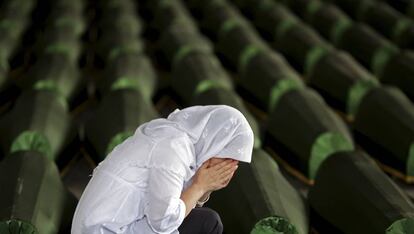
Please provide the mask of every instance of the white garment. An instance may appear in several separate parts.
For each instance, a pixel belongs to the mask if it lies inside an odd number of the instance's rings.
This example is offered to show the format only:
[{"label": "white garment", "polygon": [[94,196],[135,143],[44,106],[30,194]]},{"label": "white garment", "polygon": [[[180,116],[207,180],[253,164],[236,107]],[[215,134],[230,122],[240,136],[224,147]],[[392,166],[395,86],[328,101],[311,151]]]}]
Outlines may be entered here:
[{"label": "white garment", "polygon": [[181,110],[177,109],[166,118],[159,118],[140,125],[133,135],[117,146],[95,170],[91,179],[83,193],[76,209],[72,224],[72,234],[98,234],[121,233],[128,234],[179,233],[177,229],[183,222],[186,208],[184,203],[180,198],[182,191],[191,184],[191,179],[202,163],[212,157],[232,158],[244,162],[250,163],[254,140],[253,132],[245,117],[235,108],[224,105],[207,105],[205,106],[192,106]]}]

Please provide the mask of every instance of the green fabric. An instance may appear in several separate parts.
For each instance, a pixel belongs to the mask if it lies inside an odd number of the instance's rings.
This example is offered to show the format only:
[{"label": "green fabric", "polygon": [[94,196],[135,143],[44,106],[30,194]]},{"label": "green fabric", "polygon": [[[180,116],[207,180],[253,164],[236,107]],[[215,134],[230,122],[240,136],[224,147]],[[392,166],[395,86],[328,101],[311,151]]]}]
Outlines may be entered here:
[{"label": "green fabric", "polygon": [[227,89],[228,85],[224,84],[225,83],[218,81],[220,80],[206,79],[198,83],[194,91],[194,97],[200,94],[213,88],[222,88]]},{"label": "green fabric", "polygon": [[409,153],[407,163],[407,169],[406,174],[409,176],[414,176],[414,143],[411,143],[409,150]]},{"label": "green fabric", "polygon": [[371,69],[374,74],[375,75],[380,78],[382,77],[383,70],[385,65],[387,64],[391,57],[397,53],[398,53],[398,49],[392,45],[391,44],[387,44],[387,45],[377,49],[374,53],[374,54],[371,60]]},{"label": "green fabric", "polygon": [[21,151],[34,150],[44,154],[53,160],[53,158],[51,154],[51,147],[49,142],[47,138],[42,134],[38,132],[34,131],[25,131],[21,133],[20,133],[18,137],[16,137],[12,143],[10,149],[10,153]]},{"label": "green fabric", "polygon": [[311,149],[311,153],[309,161],[309,175],[308,175],[310,179],[314,179],[319,168],[323,161],[331,155],[337,152],[344,151],[350,151],[354,150],[354,146],[352,142],[351,142],[345,137],[340,133],[330,132],[326,132],[319,135],[314,142]]},{"label": "green fabric", "polygon": [[49,45],[45,48],[45,52],[53,54],[60,53],[67,55],[72,61],[76,59],[77,53],[77,49],[65,43],[54,43],[50,45]]},{"label": "green fabric", "polygon": [[306,16],[307,20],[311,20],[311,19],[316,12],[321,8],[322,4],[320,1],[309,1],[307,5],[306,6]]},{"label": "green fabric", "polygon": [[238,26],[240,26],[242,22],[237,18],[231,18],[226,20],[221,24],[218,32],[219,38],[223,38],[227,32]]},{"label": "green fabric", "polygon": [[274,6],[274,2],[271,0],[263,0],[259,2],[258,9],[261,10],[267,10]]},{"label": "green fabric", "polygon": [[119,78],[111,85],[110,90],[112,91],[124,89],[129,89],[140,90],[140,86],[138,81],[138,78],[124,76]]},{"label": "green fabric", "polygon": [[414,218],[404,218],[394,222],[391,226],[387,228],[386,233],[387,234],[410,234],[414,233]]},{"label": "green fabric", "polygon": [[375,87],[379,86],[379,84],[377,80],[371,79],[369,80],[359,80],[352,85],[348,91],[347,100],[347,113],[353,116],[355,115],[358,109],[360,103],[363,98],[368,91]]},{"label": "green fabric", "polygon": [[298,234],[298,232],[295,227],[295,226],[290,223],[286,218],[275,216],[271,216],[262,219],[256,223],[252,230],[249,234]]},{"label": "green fabric", "polygon": [[171,5],[177,4],[177,2],[172,0],[159,0],[157,6],[158,8],[171,7]]},{"label": "green fabric", "polygon": [[304,71],[305,75],[310,75],[312,72],[314,67],[318,62],[318,61],[326,55],[330,50],[330,48],[325,45],[318,45],[309,50],[309,51],[306,55],[305,63],[305,67]]},{"label": "green fabric", "polygon": [[83,26],[81,22],[75,18],[63,17],[61,17],[54,21],[54,25],[58,27],[65,26],[71,26],[75,28],[75,31],[76,35],[80,35],[81,34],[83,30]]},{"label": "green fabric", "polygon": [[240,54],[238,65],[238,69],[240,74],[244,74],[245,70],[249,63],[252,58],[253,58],[261,52],[263,51],[263,49],[253,44],[246,46]]},{"label": "green fabric", "polygon": [[174,67],[175,66],[184,58],[188,55],[192,53],[192,52],[199,51],[208,52],[208,50],[202,49],[204,47],[195,47],[192,45],[183,45],[185,46],[181,46],[174,55],[172,63]]},{"label": "green fabric", "polygon": [[298,22],[297,21],[295,18],[290,18],[288,19],[283,21],[276,26],[275,33],[276,38],[281,38],[288,30],[297,25]]},{"label": "green fabric", "polygon": [[269,107],[268,105],[269,114],[276,107],[278,102],[282,96],[286,93],[291,90],[300,89],[304,87],[303,83],[296,81],[298,80],[287,78],[279,80],[272,88],[270,92]]},{"label": "green fabric", "polygon": [[342,18],[336,22],[335,26],[331,29],[330,34],[330,39],[333,43],[334,45],[338,45],[340,40],[341,39],[343,34],[346,30],[352,26],[352,22],[347,18]]},{"label": "green fabric", "polygon": [[123,131],[125,132],[121,132],[112,137],[108,145],[107,144],[106,154],[108,155],[114,148],[125,140],[129,137],[133,135],[133,131]]},{"label": "green fabric", "polygon": [[394,42],[398,42],[399,40],[399,38],[403,32],[405,32],[408,28],[413,26],[413,22],[411,19],[404,17],[399,20],[398,21],[393,28],[391,37]]},{"label": "green fabric", "polygon": [[110,50],[108,58],[109,60],[113,60],[117,58],[119,55],[127,53],[138,53],[142,52],[142,48],[141,48],[140,44],[136,43],[132,43],[134,44],[122,45],[114,47]]},{"label": "green fabric", "polygon": [[0,233],[3,234],[38,234],[38,232],[36,228],[30,223],[25,221],[12,219],[14,220],[0,221]]},{"label": "green fabric", "polygon": [[46,79],[42,80],[39,80],[33,85],[33,89],[36,90],[43,90],[52,91],[56,93],[57,94],[58,102],[67,110],[69,109],[66,97],[63,94],[59,87],[54,80]]}]

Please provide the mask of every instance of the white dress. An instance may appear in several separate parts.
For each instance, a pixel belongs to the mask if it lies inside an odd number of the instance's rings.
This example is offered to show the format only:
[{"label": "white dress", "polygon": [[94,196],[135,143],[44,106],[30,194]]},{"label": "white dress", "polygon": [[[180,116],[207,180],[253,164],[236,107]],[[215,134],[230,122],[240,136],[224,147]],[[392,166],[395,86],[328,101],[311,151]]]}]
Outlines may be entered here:
[{"label": "white dress", "polygon": [[194,154],[192,145],[187,136],[179,131],[162,134],[163,138],[153,138],[140,134],[140,131],[136,131],[135,135],[130,137],[112,151],[105,160],[98,165],[79,202],[75,213],[72,225],[72,234],[91,234],[122,233],[126,234],[179,233],[177,229],[184,219],[186,206],[180,198],[181,192],[188,186],[190,179],[195,173],[195,161],[193,157],[185,157]]},{"label": "white dress", "polygon": [[250,164],[254,138],[252,130],[242,113],[236,109],[225,105],[190,106],[182,110],[177,109],[169,115],[167,119],[161,118],[150,121],[139,126],[133,135],[117,146],[95,169],[92,177],[82,195],[75,212],[72,224],[71,234],[111,234],[115,233],[132,234],[151,234],[155,233],[170,234],[178,234],[178,228],[184,220],[186,208],[184,203],[180,198],[182,191],[190,185],[194,174],[205,161],[212,157],[232,158]]}]

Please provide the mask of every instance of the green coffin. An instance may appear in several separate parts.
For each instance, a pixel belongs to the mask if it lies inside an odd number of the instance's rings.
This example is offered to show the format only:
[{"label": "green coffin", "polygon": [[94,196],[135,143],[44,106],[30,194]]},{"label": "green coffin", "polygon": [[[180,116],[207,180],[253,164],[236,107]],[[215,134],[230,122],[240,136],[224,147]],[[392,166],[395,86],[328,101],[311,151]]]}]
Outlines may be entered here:
[{"label": "green coffin", "polygon": [[217,48],[225,57],[229,61],[237,68],[242,58],[241,57],[245,51],[246,47],[249,45],[254,45],[257,49],[264,50],[271,50],[255,30],[254,27],[248,24],[239,16],[227,19],[222,25],[219,31],[217,31],[218,39]]},{"label": "green coffin", "polygon": [[213,47],[212,43],[199,32],[196,28],[190,27],[186,24],[181,23],[179,22],[162,31],[162,33],[159,42],[160,49],[162,49],[163,54],[168,62],[173,66],[181,60],[181,58],[191,51],[195,50],[208,52],[213,53]]},{"label": "green coffin", "polygon": [[153,27],[160,32],[172,25],[176,24],[178,21],[181,24],[186,24],[190,27],[198,28],[193,21],[191,15],[181,1],[177,0],[154,0],[154,2],[151,1],[151,8],[153,12],[154,17],[153,22]]},{"label": "green coffin", "polygon": [[74,100],[82,88],[85,84],[81,77],[76,63],[72,61],[66,56],[60,53],[53,53],[51,54],[43,55],[38,59],[37,63],[32,66],[27,75],[17,80],[17,85],[23,89],[52,90],[58,93],[59,96],[68,101]]},{"label": "green coffin", "polygon": [[143,27],[140,19],[135,12],[129,12],[134,9],[134,8],[130,9],[120,10],[108,9],[102,9],[102,15],[99,22],[99,27],[100,33],[105,34],[115,34],[124,36],[137,37],[139,36],[143,29],[141,28]]},{"label": "green coffin", "polygon": [[314,186],[310,188],[308,195],[308,200],[313,210],[325,221],[329,222],[337,230],[328,233],[377,234],[407,234],[414,233],[414,206],[407,196],[376,164],[366,153],[357,151],[358,152],[345,152],[337,153],[328,158],[322,165],[319,170],[316,177]]},{"label": "green coffin", "polygon": [[210,199],[205,205],[214,209],[219,213],[225,229],[226,233],[276,234],[307,234],[309,230],[309,224],[307,206],[304,199],[299,193],[284,177],[281,173],[275,161],[264,151],[256,148],[253,152],[252,162],[250,164],[240,163],[238,169],[227,187],[212,193]]},{"label": "green coffin", "polygon": [[414,53],[410,50],[406,50],[394,56],[392,56],[384,67],[382,71],[382,75],[380,78],[381,82],[395,86],[399,88],[413,100],[414,100],[414,66],[413,68],[414,60]]},{"label": "green coffin", "polygon": [[138,126],[157,117],[156,111],[150,102],[142,96],[142,94],[134,89],[126,88],[128,89],[119,89],[107,94],[102,100],[99,106],[92,117],[87,122],[85,126],[85,135],[86,139],[93,148],[98,157],[98,161],[103,160],[106,156],[115,146],[134,133]]},{"label": "green coffin", "polygon": [[183,58],[173,67],[171,85],[175,92],[181,97],[184,102],[188,103],[201,91],[211,86],[222,87],[228,89],[232,89],[233,85],[226,71],[224,70],[219,61],[214,54],[196,51],[188,54]]},{"label": "green coffin", "polygon": [[236,8],[232,6],[224,0],[213,0],[209,1],[205,1],[203,4],[199,4],[199,8],[202,16],[201,27],[211,34],[213,38],[218,39],[220,30],[226,31],[228,27],[232,27],[240,23],[242,24],[248,22],[240,17],[240,12]]},{"label": "green coffin", "polygon": [[121,54],[130,53],[143,53],[143,42],[139,41],[137,37],[132,37],[128,35],[125,36],[109,33],[108,32],[98,38],[96,54],[97,53],[106,63],[110,63],[114,59]]},{"label": "green coffin", "polygon": [[51,160],[56,160],[58,156],[74,139],[76,135],[76,131],[73,127],[72,121],[67,108],[65,100],[60,99],[55,91],[43,90],[29,90],[24,92],[17,100],[12,110],[0,119],[0,131],[2,135],[0,142],[4,154],[22,151],[32,150],[40,152],[46,156]]},{"label": "green coffin", "polygon": [[145,98],[149,100],[151,99],[155,91],[157,83],[157,78],[152,64],[148,57],[140,53],[126,53],[118,56],[107,65],[102,80],[98,83],[98,87],[101,94],[105,95],[111,91],[114,90],[126,88],[132,88],[141,92]]},{"label": "green coffin", "polygon": [[267,50],[266,51],[260,50],[254,47],[250,47],[251,53],[248,47],[242,55],[239,67],[239,85],[251,95],[264,110],[271,111],[272,107],[275,106],[281,95],[289,90],[303,87],[304,85],[299,74],[293,70],[285,59],[273,51]]},{"label": "green coffin", "polygon": [[363,67],[354,60],[348,53],[335,50],[333,50],[320,58],[313,68],[308,77],[309,84],[317,89],[322,94],[332,100],[334,100],[330,104],[352,116],[355,115],[361,101],[368,91],[380,85],[377,79]]},{"label": "green coffin", "polygon": [[66,1],[59,1],[61,0],[57,1],[50,2],[50,13],[48,16],[48,23],[50,22],[51,23],[55,20],[61,18],[83,19],[83,9],[86,4],[85,4],[83,0]]},{"label": "green coffin", "polygon": [[258,122],[256,120],[252,115],[246,108],[243,103],[243,101],[240,96],[239,96],[232,90],[227,89],[219,87],[212,87],[202,91],[195,97],[189,105],[217,105],[222,104],[231,106],[241,111],[248,121],[254,133],[255,138],[254,141],[254,148],[261,148],[261,140],[262,136],[260,131]]},{"label": "green coffin", "polygon": [[59,172],[55,164],[44,155],[31,151],[22,151],[8,156],[0,162],[0,182],[3,190],[0,198],[0,233],[5,234],[57,234],[64,230],[69,230],[72,218],[77,202],[75,198],[65,188],[60,178]]},{"label": "green coffin", "polygon": [[285,150],[284,156],[291,155],[289,161],[295,166],[305,172],[310,179],[314,179],[317,171],[323,161],[334,153],[342,151],[348,151],[354,149],[353,141],[346,125],[331,109],[329,109],[324,101],[316,92],[311,89],[304,88],[302,89],[295,89],[285,93],[280,99],[269,116],[268,129],[270,136],[274,139],[279,146],[274,146],[278,150]]},{"label": "green coffin", "polygon": [[[370,152],[375,157],[377,157],[386,163],[399,169],[409,175],[414,177],[414,105],[410,101],[399,89],[392,87],[379,87],[370,91],[361,102],[359,109],[356,115],[353,127],[361,138],[361,142]],[[380,148],[384,152],[378,151]]]},{"label": "green coffin", "polygon": [[[405,48],[414,48],[414,24],[412,20],[386,3],[379,1],[359,1],[337,0],[329,0],[343,9],[354,18],[369,25],[377,31],[391,40],[399,46]],[[403,2],[403,1],[393,1],[396,2]],[[411,1],[404,1],[409,3]]]},{"label": "green coffin", "polygon": [[305,11],[299,14],[325,37],[342,49],[347,51],[362,64],[370,70],[374,75],[378,77],[381,82],[394,85],[402,89],[410,98],[414,97],[414,81],[413,77],[414,71],[411,65],[414,63],[414,56],[411,51],[400,51],[391,43],[366,25],[358,23],[354,23],[337,7],[333,5],[322,3],[318,1],[309,1],[306,5]]}]

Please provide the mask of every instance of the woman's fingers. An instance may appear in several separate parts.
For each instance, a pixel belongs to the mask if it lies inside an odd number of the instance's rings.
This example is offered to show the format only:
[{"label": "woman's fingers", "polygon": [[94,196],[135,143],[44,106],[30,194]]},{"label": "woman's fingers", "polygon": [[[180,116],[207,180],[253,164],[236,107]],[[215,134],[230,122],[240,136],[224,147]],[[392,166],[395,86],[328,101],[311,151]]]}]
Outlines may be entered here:
[{"label": "woman's fingers", "polygon": [[220,178],[222,179],[226,179],[233,173],[234,173],[238,166],[237,165],[225,171],[221,174],[220,173]]},{"label": "woman's fingers", "polygon": [[232,162],[232,160],[228,159],[227,159],[223,161],[219,163],[218,163],[211,167],[212,170],[217,170],[228,164]]},{"label": "woman's fingers", "polygon": [[237,165],[237,163],[231,162],[226,165],[222,167],[217,170],[217,174],[221,174],[227,171],[232,169],[233,168]]}]

